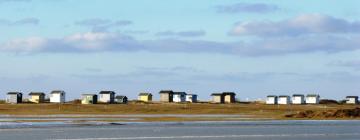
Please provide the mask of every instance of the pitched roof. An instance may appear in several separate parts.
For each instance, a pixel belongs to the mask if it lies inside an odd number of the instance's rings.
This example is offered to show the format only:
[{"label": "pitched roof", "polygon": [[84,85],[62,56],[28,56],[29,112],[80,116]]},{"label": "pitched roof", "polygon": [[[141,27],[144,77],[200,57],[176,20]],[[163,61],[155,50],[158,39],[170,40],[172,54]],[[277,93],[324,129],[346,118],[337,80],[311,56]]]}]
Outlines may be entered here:
[{"label": "pitched roof", "polygon": [[115,92],[113,91],[100,91],[99,94],[115,94]]},{"label": "pitched roof", "polygon": [[222,96],[224,94],[220,93],[212,93],[211,96]]},{"label": "pitched roof", "polygon": [[302,94],[293,94],[292,96],[294,97],[295,96],[305,96]]},{"label": "pitched roof", "polygon": [[9,92],[6,94],[11,95],[23,94],[20,92]]},{"label": "pitched roof", "polygon": [[291,96],[285,95],[279,95],[279,97],[285,97],[289,98]]},{"label": "pitched roof", "polygon": [[186,92],[173,92],[173,94],[179,94],[182,95],[180,94],[186,95]]},{"label": "pitched roof", "polygon": [[346,96],[346,98],[358,98],[358,96]]},{"label": "pitched roof", "polygon": [[226,95],[237,95],[233,92],[224,92],[221,94]]},{"label": "pitched roof", "polygon": [[119,99],[127,98],[128,97],[124,96],[119,95],[121,96],[117,96],[114,98]]},{"label": "pitched roof", "polygon": [[306,97],[319,97],[319,95],[317,94],[307,94]]},{"label": "pitched roof", "polygon": [[30,92],[29,95],[32,95],[30,96],[35,95],[41,96],[39,95],[45,95],[45,93],[41,92]]},{"label": "pitched roof", "polygon": [[139,93],[139,96],[152,96],[152,94],[150,93]]},{"label": "pitched roof", "polygon": [[53,92],[52,90],[50,94],[54,94],[65,93],[63,90],[53,90]]},{"label": "pitched roof", "polygon": [[266,97],[278,97],[275,95],[269,95]]},{"label": "pitched roof", "polygon": [[159,94],[168,93],[170,94],[174,92],[171,90],[161,90],[159,93]]}]

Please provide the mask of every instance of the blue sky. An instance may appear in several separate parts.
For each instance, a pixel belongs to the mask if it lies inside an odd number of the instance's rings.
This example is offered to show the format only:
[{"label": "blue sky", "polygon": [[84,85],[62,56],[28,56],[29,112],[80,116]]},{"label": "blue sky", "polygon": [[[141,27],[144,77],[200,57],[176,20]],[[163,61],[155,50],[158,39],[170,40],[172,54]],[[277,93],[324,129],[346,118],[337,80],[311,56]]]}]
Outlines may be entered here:
[{"label": "blue sky", "polygon": [[0,90],[2,98],[9,91],[21,91],[25,93],[32,91],[42,91],[47,93],[54,89],[62,89],[67,91],[68,99],[79,98],[81,93],[96,93],[100,90],[114,90],[118,93],[134,98],[140,92],[151,92],[155,94],[162,89],[170,89],[199,94],[201,99],[208,100],[212,92],[235,91],[241,100],[263,98],[269,94],[299,94],[318,93],[324,98],[342,99],[345,95],[360,95],[360,89],[360,38],[359,1],[333,1],[323,0],[313,1],[309,0],[299,1],[278,0],[274,1],[236,0],[183,0],[179,1],[157,0],[135,0],[129,1],[109,0],[0,0]]}]

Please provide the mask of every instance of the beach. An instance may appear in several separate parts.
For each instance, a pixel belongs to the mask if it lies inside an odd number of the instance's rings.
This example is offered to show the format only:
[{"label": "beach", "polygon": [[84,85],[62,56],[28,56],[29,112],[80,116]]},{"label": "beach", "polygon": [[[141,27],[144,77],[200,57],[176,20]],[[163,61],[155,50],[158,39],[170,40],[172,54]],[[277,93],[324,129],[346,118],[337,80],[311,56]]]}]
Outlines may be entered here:
[{"label": "beach", "polygon": [[338,139],[347,140],[357,140],[360,136],[360,121],[343,121],[335,120],[319,121],[299,120],[283,121],[227,121],[226,122],[220,121],[172,122],[149,122],[97,123],[75,124],[51,123],[26,123],[14,125],[15,124],[7,124],[9,128],[0,128],[1,139],[34,140],[127,140],[163,139],[180,140],[203,140],[201,139],[215,140],[219,139],[234,140],[244,139],[249,140],[261,140],[265,139],[272,140],[286,140],[290,139],[295,140],[311,139],[324,140],[334,140]]}]

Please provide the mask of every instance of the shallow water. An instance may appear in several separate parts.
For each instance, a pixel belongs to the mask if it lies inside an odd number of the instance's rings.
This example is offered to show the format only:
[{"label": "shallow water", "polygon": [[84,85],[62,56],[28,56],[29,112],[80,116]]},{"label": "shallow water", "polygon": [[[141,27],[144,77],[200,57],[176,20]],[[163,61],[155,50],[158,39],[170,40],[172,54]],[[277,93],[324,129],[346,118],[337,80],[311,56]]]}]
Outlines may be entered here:
[{"label": "shallow water", "polygon": [[101,140],[146,139],[151,139],[200,140],[206,139],[211,140],[237,140],[241,139],[252,140],[286,140],[290,139],[297,140],[311,139],[322,140],[358,140],[360,137],[360,121],[234,121],[232,122],[152,122],[110,123],[88,122],[85,124],[76,124],[59,122],[43,123],[19,123],[14,127],[8,127],[16,125],[10,123],[6,124],[2,123],[0,126],[4,126],[0,130],[0,139],[35,140],[51,139],[56,140],[66,139],[75,140]]}]

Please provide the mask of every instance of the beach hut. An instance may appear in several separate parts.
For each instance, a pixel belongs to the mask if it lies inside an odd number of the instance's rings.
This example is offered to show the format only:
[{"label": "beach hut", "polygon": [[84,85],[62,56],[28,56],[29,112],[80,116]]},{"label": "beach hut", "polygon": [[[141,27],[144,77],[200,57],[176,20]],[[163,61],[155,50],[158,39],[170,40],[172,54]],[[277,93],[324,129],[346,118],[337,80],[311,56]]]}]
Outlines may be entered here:
[{"label": "beach hut", "polygon": [[140,101],[147,102],[151,102],[152,100],[152,94],[150,93],[140,93],[138,96],[138,100]]},{"label": "beach hut", "polygon": [[266,104],[277,104],[278,98],[278,96],[274,95],[268,95],[266,100]]},{"label": "beach hut", "polygon": [[186,102],[197,102],[197,95],[195,94],[187,94],[186,97]]},{"label": "beach hut", "polygon": [[346,104],[358,104],[359,103],[358,96],[346,96]]},{"label": "beach hut", "polygon": [[186,100],[186,92],[173,92],[173,102],[185,102]]},{"label": "beach hut", "polygon": [[173,102],[173,93],[175,93],[171,90],[162,90],[159,92],[160,96],[160,102]]},{"label": "beach hut", "polygon": [[116,96],[115,99],[115,103],[122,104],[126,104],[128,102],[128,98],[125,96]]},{"label": "beach hut", "polygon": [[96,104],[97,102],[98,96],[95,94],[82,94],[81,103],[82,104]]},{"label": "beach hut", "polygon": [[319,104],[320,100],[320,96],[317,94],[308,94],[306,97],[306,104]]},{"label": "beach hut", "polygon": [[236,94],[233,92],[224,92],[222,93],[224,98],[224,103],[235,103],[235,98]]},{"label": "beach hut", "polygon": [[8,92],[6,96],[6,103],[17,104],[17,103],[21,103],[22,101],[22,93],[20,92]]},{"label": "beach hut", "polygon": [[65,91],[59,90],[53,90],[55,91],[51,91],[50,96],[50,103],[65,103]]},{"label": "beach hut", "polygon": [[305,104],[305,96],[302,94],[294,94],[292,97],[292,104]]},{"label": "beach hut", "polygon": [[100,91],[99,94],[99,102],[106,103],[114,103],[115,96],[115,92],[113,91]]},{"label": "beach hut", "polygon": [[212,96],[212,103],[224,103],[224,97],[222,93],[214,93],[210,95]]},{"label": "beach hut", "polygon": [[285,104],[290,104],[290,96],[286,95],[281,95],[279,96],[278,97],[278,102],[277,100],[278,104],[287,105]]},{"label": "beach hut", "polygon": [[29,95],[29,101],[33,103],[43,103],[45,99],[45,93],[41,92],[30,92]]}]

